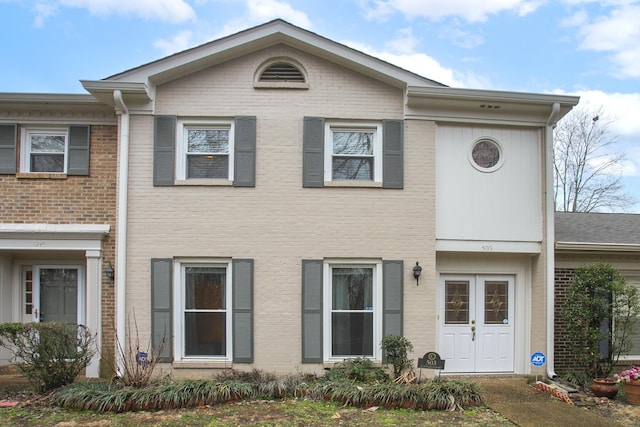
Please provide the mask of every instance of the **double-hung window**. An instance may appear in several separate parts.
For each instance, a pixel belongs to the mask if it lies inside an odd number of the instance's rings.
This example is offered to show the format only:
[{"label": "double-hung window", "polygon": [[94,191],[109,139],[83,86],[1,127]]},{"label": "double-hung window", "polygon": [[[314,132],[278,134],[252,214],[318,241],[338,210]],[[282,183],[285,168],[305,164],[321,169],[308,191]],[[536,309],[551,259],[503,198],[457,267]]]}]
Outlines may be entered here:
[{"label": "double-hung window", "polygon": [[382,144],[381,139],[382,133],[381,124],[347,124],[327,123],[325,131],[325,181],[359,181],[382,182]]},{"label": "double-hung window", "polygon": [[178,179],[189,180],[206,179],[233,180],[234,128],[232,122],[225,122],[181,121],[178,128],[179,136],[177,173]]},{"label": "double-hung window", "polygon": [[379,345],[381,339],[382,303],[381,263],[326,263],[324,276],[325,305],[325,355],[329,355],[329,359],[342,359],[352,357],[366,357],[379,360],[381,356]]},{"label": "double-hung window", "polygon": [[67,167],[67,142],[68,138],[67,129],[59,128],[24,128],[23,133],[22,150],[23,150],[21,170],[25,172],[40,173],[66,173]]},{"label": "double-hung window", "polygon": [[228,360],[231,355],[231,269],[230,263],[212,263],[195,261],[179,263],[180,285],[177,290],[181,303],[181,310],[178,314],[181,333],[176,336],[183,341],[179,347],[179,355],[181,359],[200,359],[204,358]]}]

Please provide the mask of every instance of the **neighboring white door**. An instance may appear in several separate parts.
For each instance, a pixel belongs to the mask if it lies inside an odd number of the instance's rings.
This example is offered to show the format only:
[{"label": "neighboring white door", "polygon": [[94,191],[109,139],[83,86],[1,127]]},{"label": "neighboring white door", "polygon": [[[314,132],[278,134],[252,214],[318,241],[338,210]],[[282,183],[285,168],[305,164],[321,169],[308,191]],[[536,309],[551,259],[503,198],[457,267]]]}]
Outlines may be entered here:
[{"label": "neighboring white door", "polygon": [[440,347],[439,353],[445,361],[445,372],[468,373],[479,372],[514,372],[514,276],[462,275],[443,275],[441,279]]},{"label": "neighboring white door", "polygon": [[80,302],[82,298],[82,268],[74,266],[35,266],[33,272],[33,316],[35,322],[63,322],[71,324],[81,323],[79,312]]}]

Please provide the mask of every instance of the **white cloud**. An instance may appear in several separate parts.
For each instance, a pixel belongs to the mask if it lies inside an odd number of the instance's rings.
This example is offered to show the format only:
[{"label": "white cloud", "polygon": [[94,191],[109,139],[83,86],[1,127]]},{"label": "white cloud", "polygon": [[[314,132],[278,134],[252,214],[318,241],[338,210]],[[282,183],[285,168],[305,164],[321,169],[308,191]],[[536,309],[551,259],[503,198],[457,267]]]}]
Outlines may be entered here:
[{"label": "white cloud", "polygon": [[308,29],[312,27],[311,21],[304,12],[294,9],[289,3],[275,0],[247,0],[247,6],[249,10],[249,17],[252,22],[263,22],[277,18],[281,18],[295,25]]},{"label": "white cloud", "polygon": [[614,133],[624,136],[637,136],[640,140],[640,120],[638,120],[638,112],[640,112],[640,93],[607,93],[595,90],[585,90],[574,93],[581,97],[580,105],[594,108],[602,106],[604,111],[613,121],[611,128]]},{"label": "white cloud", "polygon": [[154,46],[160,50],[165,54],[163,55],[168,55],[185,50],[192,46],[191,40],[193,33],[190,31],[186,30],[178,33],[170,39],[159,39],[154,42]]},{"label": "white cloud", "polygon": [[69,7],[86,9],[91,13],[96,15],[105,16],[116,14],[123,15],[134,15],[146,19],[150,19],[173,23],[181,23],[194,19],[196,16],[194,11],[188,3],[184,0],[59,0],[58,3],[60,7]]},{"label": "white cloud", "polygon": [[543,0],[484,0],[480,1],[458,0],[434,0],[425,4],[425,0],[373,0],[373,4],[363,1],[362,5],[365,10],[365,16],[369,19],[384,19],[396,11],[410,17],[424,17],[436,20],[448,17],[459,17],[469,22],[478,22],[485,21],[489,15],[505,11],[510,11],[522,16],[531,13],[547,1]]},{"label": "white cloud", "polygon": [[446,67],[433,58],[423,53],[415,53],[382,51],[378,51],[371,47],[360,42],[342,41],[341,43],[380,59],[422,76],[453,87],[462,87],[485,88],[490,86],[486,79],[471,73],[462,73]]},{"label": "white cloud", "polygon": [[611,53],[609,59],[612,64],[612,74],[622,78],[635,78],[640,77],[640,27],[640,5],[636,0],[604,2],[613,7],[608,15],[597,16],[589,18],[584,10],[564,20],[564,24],[578,27],[578,34],[581,39],[580,49]]},{"label": "white cloud", "polygon": [[32,7],[32,11],[36,14],[34,21],[34,27],[40,28],[44,26],[46,19],[53,15],[57,12],[57,7],[55,4],[43,2],[38,2]]},{"label": "white cloud", "polygon": [[413,52],[418,44],[418,40],[413,35],[412,29],[409,27],[404,29],[400,30],[400,34],[397,38],[390,40],[386,43],[387,48],[393,51],[401,53],[409,53]]}]

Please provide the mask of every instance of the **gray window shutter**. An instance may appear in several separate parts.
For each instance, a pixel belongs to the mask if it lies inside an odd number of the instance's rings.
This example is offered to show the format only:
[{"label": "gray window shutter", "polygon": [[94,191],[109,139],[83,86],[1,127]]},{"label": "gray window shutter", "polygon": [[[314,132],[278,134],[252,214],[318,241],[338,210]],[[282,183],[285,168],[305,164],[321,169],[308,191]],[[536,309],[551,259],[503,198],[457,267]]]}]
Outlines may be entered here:
[{"label": "gray window shutter", "polygon": [[73,125],[69,127],[68,156],[68,160],[67,175],[89,176],[90,154],[90,127],[87,125]]},{"label": "gray window shutter", "polygon": [[255,187],[256,146],[256,116],[239,116],[235,118],[234,167],[234,180],[233,185],[240,187]]},{"label": "gray window shutter", "polygon": [[394,335],[402,336],[403,332],[403,261],[389,261],[385,260],[383,263],[383,336]]},{"label": "gray window shutter", "polygon": [[17,140],[17,124],[7,124],[5,125],[0,125],[0,174],[15,174],[17,170],[16,164],[17,160],[16,156]]},{"label": "gray window shutter", "polygon": [[319,363],[323,361],[323,321],[322,317],[323,303],[323,260],[302,260],[302,363]]},{"label": "gray window shutter", "polygon": [[304,117],[303,142],[303,187],[324,187],[324,182],[324,118],[314,117]]},{"label": "gray window shutter", "polygon": [[233,335],[232,339],[233,351],[233,363],[253,363],[254,358],[253,353],[253,269],[254,263],[252,259],[234,259],[232,263],[233,267],[232,312],[232,321]]},{"label": "gray window shutter", "polygon": [[154,153],[153,176],[153,186],[174,186],[175,168],[176,116],[154,116]]},{"label": "gray window shutter", "polygon": [[383,120],[383,188],[398,189],[403,189],[403,145],[404,123],[402,120]]},{"label": "gray window shutter", "polygon": [[152,309],[151,313],[152,317],[151,321],[152,333],[152,347],[155,353],[159,349],[163,342],[162,350],[159,355],[159,361],[164,362],[171,362],[173,353],[172,336],[172,323],[171,319],[172,313],[172,259],[167,258],[165,259],[151,259],[151,293]]}]

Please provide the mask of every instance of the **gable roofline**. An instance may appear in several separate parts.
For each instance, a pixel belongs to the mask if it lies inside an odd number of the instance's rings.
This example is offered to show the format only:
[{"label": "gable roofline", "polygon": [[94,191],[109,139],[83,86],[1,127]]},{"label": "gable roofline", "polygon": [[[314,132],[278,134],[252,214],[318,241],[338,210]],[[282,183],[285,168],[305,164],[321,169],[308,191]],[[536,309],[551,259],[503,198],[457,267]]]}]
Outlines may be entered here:
[{"label": "gable roofline", "polygon": [[266,23],[174,54],[108,77],[102,81],[123,81],[144,83],[158,85],[232,59],[276,44],[283,43],[320,57],[398,87],[405,87],[409,85],[446,87],[443,84],[421,76],[392,64],[279,19],[276,19]]}]

